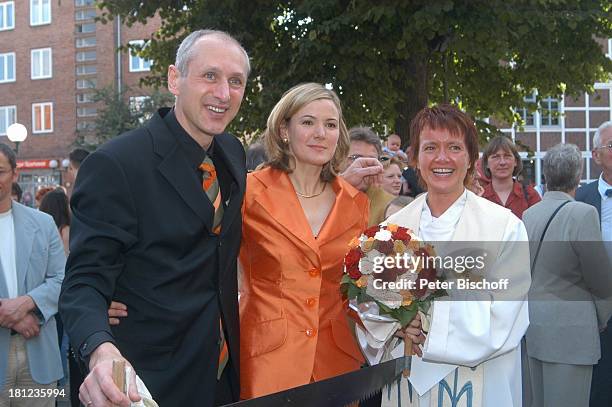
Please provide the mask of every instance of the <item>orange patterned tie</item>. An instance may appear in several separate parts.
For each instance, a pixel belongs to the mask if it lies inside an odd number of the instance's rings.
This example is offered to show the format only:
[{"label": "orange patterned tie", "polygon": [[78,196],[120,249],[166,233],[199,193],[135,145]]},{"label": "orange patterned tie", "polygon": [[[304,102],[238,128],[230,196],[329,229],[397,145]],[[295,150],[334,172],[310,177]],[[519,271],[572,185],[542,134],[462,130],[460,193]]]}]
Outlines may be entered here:
[{"label": "orange patterned tie", "polygon": [[[202,186],[207,196],[210,200],[215,210],[213,224],[213,232],[219,235],[221,226],[221,221],[223,213],[223,207],[221,204],[221,195],[216,170],[214,164],[209,156],[207,156],[199,167],[202,172],[203,176]],[[229,359],[229,353],[223,330],[223,326],[220,318],[220,338],[219,342],[220,350],[218,364],[218,370],[217,379],[219,380],[224,369]]]},{"label": "orange patterned tie", "polygon": [[207,156],[199,167],[202,172],[203,176],[202,186],[207,195],[214,207],[213,232],[219,234],[221,226],[221,222],[223,214],[223,207],[221,204],[221,195],[216,170],[214,164],[209,156]]}]

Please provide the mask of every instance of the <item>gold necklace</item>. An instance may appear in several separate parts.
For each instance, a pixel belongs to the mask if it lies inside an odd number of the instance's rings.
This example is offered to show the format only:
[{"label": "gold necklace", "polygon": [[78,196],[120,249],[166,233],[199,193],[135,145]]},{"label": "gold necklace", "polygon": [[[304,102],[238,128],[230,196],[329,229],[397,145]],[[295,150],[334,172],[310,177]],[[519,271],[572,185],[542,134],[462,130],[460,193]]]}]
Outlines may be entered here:
[{"label": "gold necklace", "polygon": [[327,183],[322,184],[324,185],[321,191],[317,193],[310,195],[306,195],[301,193],[294,188],[297,195],[303,198],[307,199],[316,197],[322,194],[325,190]]}]

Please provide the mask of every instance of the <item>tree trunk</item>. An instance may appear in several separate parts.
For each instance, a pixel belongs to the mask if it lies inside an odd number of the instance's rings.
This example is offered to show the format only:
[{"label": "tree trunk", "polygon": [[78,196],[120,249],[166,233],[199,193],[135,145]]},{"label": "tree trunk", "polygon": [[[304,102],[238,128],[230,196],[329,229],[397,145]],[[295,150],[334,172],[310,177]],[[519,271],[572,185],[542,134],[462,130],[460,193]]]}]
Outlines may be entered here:
[{"label": "tree trunk", "polygon": [[428,69],[429,57],[426,55],[414,55],[402,62],[403,70],[406,73],[404,79],[398,81],[398,87],[404,95],[404,100],[400,102],[396,105],[396,112],[395,129],[396,133],[400,135],[402,142],[402,148],[404,149],[409,145],[410,131],[410,122],[419,111],[428,105],[428,90],[429,92],[428,79],[429,73]]}]

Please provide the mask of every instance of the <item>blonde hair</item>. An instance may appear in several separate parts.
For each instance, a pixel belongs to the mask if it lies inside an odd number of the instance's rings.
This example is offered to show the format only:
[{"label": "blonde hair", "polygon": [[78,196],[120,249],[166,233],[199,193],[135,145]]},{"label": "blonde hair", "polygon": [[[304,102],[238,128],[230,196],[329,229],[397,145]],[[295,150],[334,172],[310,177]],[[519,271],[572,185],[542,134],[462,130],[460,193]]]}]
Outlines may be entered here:
[{"label": "blonde hair", "polygon": [[331,182],[339,172],[342,164],[346,159],[349,149],[349,140],[348,131],[343,118],[340,100],[334,91],[326,88],[322,85],[317,83],[304,83],[293,87],[285,93],[271,111],[267,121],[267,127],[263,135],[264,143],[268,159],[267,165],[291,174],[295,165],[295,157],[290,151],[288,143],[282,141],[281,128],[287,125],[292,116],[299,110],[311,102],[318,100],[331,100],[337,108],[339,116],[339,136],[335,152],[331,160],[323,166],[321,173],[321,181]]},{"label": "blonde hair", "polygon": [[385,159],[381,160],[381,164],[382,164],[384,170],[386,170],[392,165],[397,165],[401,172],[402,171],[404,166],[403,163],[398,157],[392,156],[383,155],[383,157],[387,157],[389,158],[385,160]]}]

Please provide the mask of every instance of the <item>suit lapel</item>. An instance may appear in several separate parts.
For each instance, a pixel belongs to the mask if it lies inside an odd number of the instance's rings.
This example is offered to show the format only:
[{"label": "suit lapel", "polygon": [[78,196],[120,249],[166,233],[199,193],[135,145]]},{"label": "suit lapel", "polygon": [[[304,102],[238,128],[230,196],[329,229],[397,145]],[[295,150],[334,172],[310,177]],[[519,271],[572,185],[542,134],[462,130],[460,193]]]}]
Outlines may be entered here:
[{"label": "suit lapel", "polygon": [[599,181],[598,181],[591,183],[592,187],[587,196],[588,201],[585,203],[588,203],[594,206],[597,210],[599,217],[600,223],[601,221],[601,200],[602,202],[601,196],[598,189]]},{"label": "suit lapel", "polygon": [[213,213],[214,210],[212,204],[203,191],[201,186],[193,176],[193,169],[189,167],[187,158],[176,141],[170,130],[164,122],[161,116],[157,113],[147,126],[152,135],[154,152],[162,158],[162,160],[158,167],[158,171],[164,176],[176,191],[181,198],[195,213],[202,221],[210,232],[212,232]]},{"label": "suit lapel", "polygon": [[16,255],[15,261],[16,265],[18,288],[18,294],[22,295],[26,293],[25,281],[27,273],[33,245],[34,237],[38,230],[37,226],[27,214],[25,209],[18,204],[13,204],[13,215],[15,235]]},{"label": "suit lapel", "polygon": [[360,211],[355,201],[355,195],[359,193],[357,190],[348,188],[337,177],[331,184],[336,196],[335,202],[330,212],[321,229],[317,239],[320,246],[341,235],[346,231],[354,226],[357,223],[364,221],[360,218],[364,215]]},{"label": "suit lapel", "polygon": [[255,172],[252,175],[262,182],[266,187],[262,192],[255,197],[255,201],[268,213],[270,219],[278,223],[285,229],[287,233],[293,236],[311,249],[308,253],[305,253],[315,265],[320,265],[319,253],[319,247],[312,234],[309,224],[289,178],[287,174],[279,170],[271,169]]},{"label": "suit lapel", "polygon": [[223,134],[215,137],[214,150],[215,155],[219,154],[226,166],[233,179],[229,191],[229,195],[223,198],[226,204],[221,225],[221,234],[222,236],[229,230],[232,223],[239,214],[242,206],[242,197],[244,196],[246,180],[246,172],[244,158],[242,151],[234,152],[230,143],[232,136],[228,134]]}]

